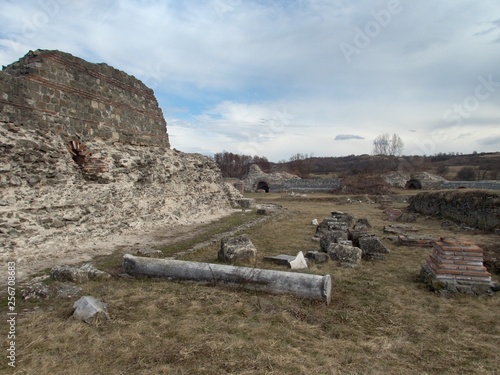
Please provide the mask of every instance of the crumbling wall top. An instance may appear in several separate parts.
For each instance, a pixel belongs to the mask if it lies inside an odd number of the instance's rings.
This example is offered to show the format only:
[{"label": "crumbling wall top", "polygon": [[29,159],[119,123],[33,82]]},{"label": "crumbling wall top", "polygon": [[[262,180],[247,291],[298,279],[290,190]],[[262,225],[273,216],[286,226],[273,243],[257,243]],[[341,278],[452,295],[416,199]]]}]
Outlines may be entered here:
[{"label": "crumbling wall top", "polygon": [[24,57],[4,68],[0,73],[0,121],[12,123],[33,129],[60,133],[64,137],[85,139],[99,138],[109,141],[131,144],[169,147],[165,119],[152,90],[136,78],[106,64],[94,64],[64,52],[51,50],[37,50],[28,52]]}]

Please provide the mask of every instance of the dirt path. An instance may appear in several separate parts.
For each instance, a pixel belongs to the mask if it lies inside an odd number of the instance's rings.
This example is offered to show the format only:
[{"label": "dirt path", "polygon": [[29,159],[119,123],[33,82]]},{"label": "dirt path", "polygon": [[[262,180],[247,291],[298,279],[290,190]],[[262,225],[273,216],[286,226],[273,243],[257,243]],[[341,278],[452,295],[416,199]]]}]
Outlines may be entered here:
[{"label": "dirt path", "polygon": [[[68,265],[91,261],[98,256],[109,255],[117,251],[124,253],[131,253],[135,254],[139,249],[146,248],[161,248],[173,243],[190,239],[204,232],[204,226],[231,214],[235,211],[229,211],[220,214],[204,217],[204,220],[196,223],[180,225],[159,227],[151,230],[133,230],[123,234],[109,235],[104,238],[92,239],[79,243],[78,246],[70,248],[63,252],[57,252],[46,249],[39,255],[30,259],[17,259],[17,282],[22,284],[27,282],[31,277],[44,270],[55,266],[64,264]],[[0,271],[0,278],[5,279],[7,275],[7,267],[3,267]]]}]

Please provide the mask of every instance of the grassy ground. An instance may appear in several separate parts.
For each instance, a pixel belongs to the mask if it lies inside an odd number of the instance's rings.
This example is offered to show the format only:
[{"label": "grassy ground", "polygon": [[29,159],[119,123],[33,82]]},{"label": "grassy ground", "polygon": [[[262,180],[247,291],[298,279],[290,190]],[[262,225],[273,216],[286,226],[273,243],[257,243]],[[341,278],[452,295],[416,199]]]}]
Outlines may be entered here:
[{"label": "grassy ground", "polygon": [[[388,239],[382,239],[391,250],[385,261],[365,262],[357,269],[340,269],[331,262],[310,267],[307,272],[332,275],[333,295],[330,305],[298,298],[203,286],[192,283],[133,279],[114,277],[111,281],[83,283],[84,295],[91,295],[108,303],[111,321],[89,325],[70,319],[74,300],[18,301],[17,345],[17,366],[14,373],[6,365],[5,355],[0,366],[0,373],[34,374],[357,374],[494,374],[499,372],[500,354],[499,294],[491,297],[437,295],[426,289],[418,279],[420,267],[431,250],[397,246]],[[289,208],[291,215],[282,219],[269,221],[246,232],[258,250],[257,267],[276,267],[259,260],[266,255],[317,250],[320,244],[310,241],[315,229],[309,224],[314,217],[320,221],[334,210],[341,210],[359,218],[369,218],[373,232],[383,237],[382,228],[387,222],[377,204],[349,203],[343,197],[315,196],[311,199],[291,199],[272,194],[254,195],[259,201],[280,203]],[[422,233],[440,236],[458,236],[441,228],[439,220],[420,218],[417,223]],[[183,259],[217,262],[218,245],[214,245],[188,255]],[[484,234],[460,233],[478,243],[494,243],[498,236]],[[119,259],[108,258],[106,268],[118,267]],[[224,220],[210,229],[227,227]],[[395,206],[406,207],[404,201]]]}]

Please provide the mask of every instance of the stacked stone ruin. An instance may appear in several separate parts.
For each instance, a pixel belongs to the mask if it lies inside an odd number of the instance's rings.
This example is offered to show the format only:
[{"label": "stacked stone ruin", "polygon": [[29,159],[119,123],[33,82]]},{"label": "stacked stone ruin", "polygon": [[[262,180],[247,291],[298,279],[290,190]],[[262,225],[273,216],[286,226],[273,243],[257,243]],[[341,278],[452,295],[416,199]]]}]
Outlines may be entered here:
[{"label": "stacked stone ruin", "polygon": [[366,219],[359,219],[356,223],[351,215],[338,211],[333,211],[330,218],[325,218],[318,226],[315,235],[313,239],[319,240],[320,248],[320,252],[307,252],[306,257],[313,261],[323,261],[324,257],[319,254],[326,253],[332,261],[336,262],[338,266],[350,268],[358,266],[362,259],[369,260],[382,260],[389,251],[377,236],[369,232],[370,225]]},{"label": "stacked stone ruin", "polygon": [[483,294],[491,292],[493,286],[491,276],[487,271],[483,264],[483,249],[465,239],[446,238],[442,238],[434,243],[433,251],[426,261],[421,270],[421,274],[424,280],[432,290],[439,292],[465,293],[468,294]]},{"label": "stacked stone ruin", "polygon": [[0,249],[0,260],[18,259],[18,276],[22,278],[26,271],[51,266],[58,260],[70,261],[98,246],[101,239],[110,235],[150,230],[177,224],[193,223],[208,216],[227,213],[243,197],[232,186],[224,183],[219,168],[210,158],[195,154],[186,154],[170,148],[165,119],[152,90],[136,78],[105,64],[94,64],[60,51],[36,50],[0,71]]}]

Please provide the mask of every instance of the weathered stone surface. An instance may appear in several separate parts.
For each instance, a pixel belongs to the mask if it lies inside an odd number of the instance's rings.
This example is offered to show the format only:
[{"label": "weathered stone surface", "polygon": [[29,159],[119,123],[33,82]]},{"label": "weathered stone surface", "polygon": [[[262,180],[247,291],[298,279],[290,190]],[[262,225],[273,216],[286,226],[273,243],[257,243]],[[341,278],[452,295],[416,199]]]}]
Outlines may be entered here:
[{"label": "weathered stone surface", "polygon": [[402,246],[425,247],[433,247],[433,244],[436,239],[436,238],[426,235],[407,235],[401,234],[399,235],[398,236],[398,245]]},{"label": "weathered stone surface", "polygon": [[353,245],[359,247],[359,241],[361,237],[371,237],[375,235],[370,233],[366,230],[349,229],[347,233],[348,234],[348,238],[351,242],[352,240]]},{"label": "weathered stone surface", "polygon": [[500,227],[500,198],[498,193],[479,191],[445,191],[443,192],[420,193],[412,197],[409,202],[409,210],[427,215],[438,215],[464,224],[471,227],[494,231]]},{"label": "weathered stone surface", "polygon": [[321,251],[326,252],[328,252],[328,249],[331,243],[337,243],[340,241],[344,241],[348,239],[348,237],[347,232],[340,230],[333,230],[328,232],[321,236],[320,241],[320,247]]},{"label": "weathered stone surface", "polygon": [[359,248],[335,243],[331,243],[328,249],[328,254],[333,261],[334,261],[341,267],[351,268],[359,265],[361,261],[362,257],[362,250]]},{"label": "weathered stone surface", "polygon": [[301,297],[325,301],[328,305],[331,300],[331,279],[330,275],[321,276],[304,273],[279,271],[252,267],[238,267],[230,265],[226,265],[163,259],[154,259],[134,256],[127,254],[123,258],[123,270],[130,275],[140,277],[155,277],[182,280],[188,280],[206,284],[249,289],[253,291],[262,291],[279,294],[288,293]]},{"label": "weathered stone surface", "polygon": [[292,269],[303,269],[308,268],[307,262],[301,250],[297,255],[298,256],[294,256],[283,254],[272,256],[264,257],[264,260],[277,264],[287,266]]},{"label": "weathered stone surface", "polygon": [[363,225],[367,228],[371,228],[372,227],[367,218],[359,218],[356,222],[354,227],[356,230],[358,225]]},{"label": "weathered stone surface", "polygon": [[384,226],[383,231],[386,233],[399,234],[403,234],[406,232],[418,232],[419,228],[416,227],[411,225],[401,224],[391,224]]},{"label": "weathered stone surface", "polygon": [[163,257],[163,254],[161,250],[154,249],[148,248],[138,249],[137,254],[139,256],[155,258],[159,258]]},{"label": "weathered stone surface", "polygon": [[257,250],[251,241],[246,235],[245,235],[235,237],[225,238],[221,240],[221,245],[220,249],[218,253],[218,260],[233,263],[239,261],[254,261],[257,254]]},{"label": "weathered stone surface", "polygon": [[83,289],[74,284],[70,283],[62,283],[60,284],[55,286],[55,296],[59,298],[68,299],[73,298],[81,294],[82,290]]},{"label": "weathered stone surface", "polygon": [[333,211],[331,212],[332,218],[333,218],[341,222],[344,222],[348,227],[352,226],[354,221],[354,217],[341,211]]},{"label": "weathered stone surface", "polygon": [[399,172],[395,172],[384,176],[386,182],[393,186],[400,188],[409,188],[408,181],[412,180],[418,183],[412,185],[413,188],[430,189],[437,189],[442,188],[443,185],[447,180],[439,176],[431,174],[427,172],[405,173]]},{"label": "weathered stone surface", "polygon": [[305,258],[309,260],[310,261],[317,263],[325,263],[328,261],[329,257],[327,253],[319,251],[309,251],[305,254]]},{"label": "weathered stone surface", "polygon": [[403,212],[399,217],[397,217],[396,221],[399,222],[409,223],[413,223],[417,221],[418,214],[412,213]]},{"label": "weathered stone surface", "polygon": [[107,308],[107,304],[100,301],[91,296],[84,296],[75,302],[73,306],[74,309],[72,317],[77,320],[81,320],[87,323],[92,323],[98,321],[108,320],[110,319]]},{"label": "weathered stone surface", "polygon": [[403,213],[402,210],[390,207],[385,210],[384,211],[384,212],[387,216],[387,220],[391,221],[395,221],[402,216]]},{"label": "weathered stone surface", "polygon": [[483,249],[475,245],[471,242],[465,239],[445,238],[441,238],[434,242],[433,252],[427,259],[421,269],[421,276],[424,282],[433,290],[441,293],[446,292],[472,294],[489,294],[496,291],[496,286],[492,281],[490,276],[483,264]]},{"label": "weathered stone surface", "polygon": [[289,266],[291,261],[292,261],[296,258],[295,257],[290,255],[284,254],[281,254],[273,256],[268,256],[264,257],[264,260],[275,264],[285,266]]},{"label": "weathered stone surface", "polygon": [[296,259],[291,260],[289,263],[291,269],[303,269],[308,268],[307,262],[301,250],[299,252],[295,258]]},{"label": "weathered stone surface", "polygon": [[[243,197],[233,186],[224,183],[219,168],[210,158],[196,154],[186,154],[169,148],[165,120],[152,91],[134,77],[103,64],[92,64],[58,51],[35,51],[0,72],[0,136],[0,207],[0,249],[0,260],[5,261],[15,255],[18,260],[18,277],[70,259],[76,262],[87,257],[88,250],[102,239],[121,234],[143,233],[173,225],[191,224],[207,217],[221,216],[232,211]],[[50,109],[49,104],[59,108]]]},{"label": "weathered stone surface", "polygon": [[370,260],[381,259],[385,259],[385,254],[390,253],[386,246],[382,243],[378,237],[374,236],[367,237],[359,237],[359,246],[361,249],[363,258]]},{"label": "weathered stone surface", "polygon": [[349,221],[344,221],[343,218],[334,217],[330,218],[326,218],[317,226],[316,231],[314,236],[319,238],[325,234],[331,231],[336,230],[346,231],[350,226]]},{"label": "weathered stone surface", "polygon": [[50,297],[51,291],[49,287],[45,284],[40,282],[39,283],[35,283],[26,287],[26,288],[22,290],[22,296],[24,300],[35,299],[47,299]]},{"label": "weathered stone surface", "polygon": [[235,198],[236,203],[241,207],[244,208],[250,208],[254,206],[255,206],[255,199],[251,198]]},{"label": "weathered stone surface", "polygon": [[80,283],[86,282],[90,280],[101,280],[108,279],[112,276],[105,272],[99,270],[94,267],[90,264],[85,264],[79,267],[70,266],[66,265],[53,267],[51,271],[51,279],[59,281],[68,281]]}]

